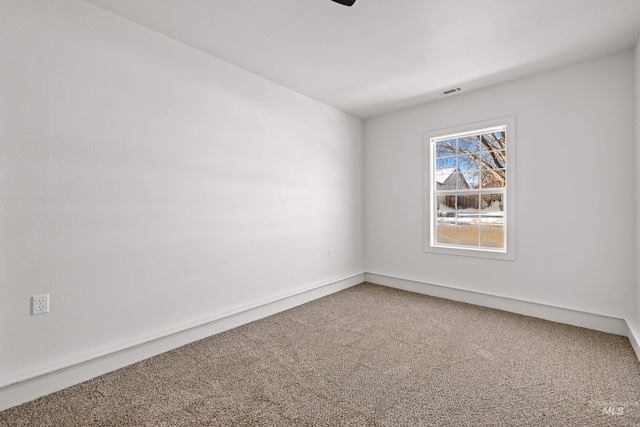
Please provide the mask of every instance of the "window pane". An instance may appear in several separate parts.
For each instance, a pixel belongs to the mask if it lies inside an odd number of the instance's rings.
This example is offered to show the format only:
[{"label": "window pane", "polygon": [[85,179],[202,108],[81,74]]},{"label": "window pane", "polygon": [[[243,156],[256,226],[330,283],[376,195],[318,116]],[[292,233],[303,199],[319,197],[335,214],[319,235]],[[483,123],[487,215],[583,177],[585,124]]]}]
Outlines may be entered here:
[{"label": "window pane", "polygon": [[477,246],[479,243],[479,220],[478,197],[475,195],[458,195],[457,198],[457,243],[462,245],[473,246]]},{"label": "window pane", "polygon": [[458,216],[463,215],[469,217],[475,216],[477,217],[479,213],[478,204],[478,195],[457,195],[456,198],[456,207],[458,211]]},{"label": "window pane", "polygon": [[456,240],[456,228],[455,224],[456,220],[456,214],[455,205],[456,201],[455,196],[437,196],[437,213],[436,236],[436,243],[449,243],[454,244]]},{"label": "window pane", "polygon": [[457,167],[457,158],[455,157],[445,157],[441,158],[437,158],[436,161],[436,169],[437,173],[446,170],[454,171]]},{"label": "window pane", "polygon": [[480,220],[483,227],[488,226],[498,225],[502,226],[504,223],[504,207],[502,199],[502,195],[498,194],[490,195],[482,195],[482,202],[483,208],[481,211],[481,216]]},{"label": "window pane", "polygon": [[491,225],[493,226],[481,227],[480,232],[480,245],[484,247],[499,248],[504,248],[504,225]]},{"label": "window pane", "polygon": [[487,247],[504,248],[504,206],[502,194],[486,194],[482,196],[482,206],[480,224],[480,239],[481,245]]},{"label": "window pane", "polygon": [[470,172],[464,172],[462,173],[462,177],[466,183],[467,187],[470,189],[478,189],[480,184],[480,173],[476,171],[472,171]]},{"label": "window pane", "polygon": [[[456,200],[455,196],[451,195],[437,197],[438,203],[437,209],[439,216],[442,212],[443,216],[455,216],[455,208]],[[443,215],[445,214],[451,214],[449,215]]]},{"label": "window pane", "polygon": [[482,216],[486,215],[490,217],[502,216],[504,209],[503,200],[503,196],[500,192],[495,194],[483,194],[481,197],[482,201],[481,204]]},{"label": "window pane", "polygon": [[455,225],[444,219],[439,218],[437,223],[436,236],[436,243],[443,244],[456,244],[456,229]]},{"label": "window pane", "polygon": [[436,173],[435,179],[436,181],[436,190],[442,191],[443,190],[456,190],[457,188],[458,178],[459,174],[455,173],[455,169],[445,169]]},{"label": "window pane", "polygon": [[468,137],[459,138],[458,142],[460,151],[462,152],[475,153],[479,152],[481,148],[481,144],[477,136],[472,136]]},{"label": "window pane", "polygon": [[496,150],[505,149],[506,145],[505,132],[495,132],[483,134],[481,138],[482,146],[487,150]]},{"label": "window pane", "polygon": [[506,168],[506,151],[502,150],[498,151],[491,151],[489,152],[490,156],[494,159],[494,162],[497,166],[497,168]]},{"label": "window pane", "polygon": [[455,181],[455,188],[460,190],[469,189],[469,188],[462,174],[458,173],[453,173],[450,179]]},{"label": "window pane", "polygon": [[482,171],[480,178],[482,188],[499,188],[506,187],[506,170],[502,169],[501,169],[487,171],[487,170]]},{"label": "window pane", "polygon": [[477,224],[462,224],[457,227],[457,239],[456,243],[461,245],[470,246],[479,246],[479,229]]},{"label": "window pane", "polygon": [[458,157],[458,166],[461,172],[472,171],[477,171],[481,169],[481,165],[478,163],[478,159],[476,156],[462,155]]},{"label": "window pane", "polygon": [[483,169],[501,169],[506,168],[506,151],[488,151],[484,150],[479,153]]},{"label": "window pane", "polygon": [[448,140],[440,141],[436,142],[436,158],[455,155],[458,153],[457,144],[457,139],[450,139]]}]

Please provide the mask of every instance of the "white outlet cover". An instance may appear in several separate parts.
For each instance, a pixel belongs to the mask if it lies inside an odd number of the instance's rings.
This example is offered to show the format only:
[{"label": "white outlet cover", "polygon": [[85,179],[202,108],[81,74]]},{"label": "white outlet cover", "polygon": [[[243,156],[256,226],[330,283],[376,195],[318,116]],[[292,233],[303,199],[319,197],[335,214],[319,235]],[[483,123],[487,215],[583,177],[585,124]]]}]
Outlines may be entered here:
[{"label": "white outlet cover", "polygon": [[31,314],[34,315],[48,313],[49,311],[49,294],[45,294],[41,295],[33,296],[31,300]]}]

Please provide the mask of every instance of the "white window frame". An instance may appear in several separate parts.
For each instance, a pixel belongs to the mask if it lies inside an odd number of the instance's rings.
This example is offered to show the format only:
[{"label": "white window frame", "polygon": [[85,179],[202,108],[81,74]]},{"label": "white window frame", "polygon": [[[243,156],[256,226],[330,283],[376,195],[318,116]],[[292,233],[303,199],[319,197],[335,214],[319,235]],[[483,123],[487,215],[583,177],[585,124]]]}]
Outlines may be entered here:
[{"label": "white window frame", "polygon": [[[516,138],[515,117],[512,116],[427,132],[424,136],[424,199],[424,252],[452,255],[457,255],[504,260],[515,260],[516,202],[515,204],[516,174]],[[457,137],[467,134],[498,127],[504,126],[506,134],[506,189],[491,189],[491,193],[503,193],[503,204],[505,223],[505,248],[492,248],[438,244],[435,241],[435,230],[437,217],[436,182],[435,141],[444,137]]]}]

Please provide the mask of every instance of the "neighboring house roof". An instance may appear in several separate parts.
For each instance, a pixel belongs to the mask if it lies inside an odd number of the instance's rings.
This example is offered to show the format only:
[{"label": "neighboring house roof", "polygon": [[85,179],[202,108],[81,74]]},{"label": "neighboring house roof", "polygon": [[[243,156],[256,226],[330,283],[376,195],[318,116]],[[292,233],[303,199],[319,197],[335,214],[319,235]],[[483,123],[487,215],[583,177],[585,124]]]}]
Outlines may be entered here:
[{"label": "neighboring house roof", "polygon": [[467,181],[462,173],[458,174],[459,170],[458,168],[450,168],[446,169],[442,169],[436,172],[436,181],[439,186],[446,186],[449,179],[456,176],[459,181],[456,181],[457,185],[461,185],[466,189],[470,188]]},{"label": "neighboring house roof", "polygon": [[447,169],[442,169],[437,171],[436,174],[436,182],[440,184],[444,184],[449,178],[453,173],[457,172],[458,168],[449,168]]}]

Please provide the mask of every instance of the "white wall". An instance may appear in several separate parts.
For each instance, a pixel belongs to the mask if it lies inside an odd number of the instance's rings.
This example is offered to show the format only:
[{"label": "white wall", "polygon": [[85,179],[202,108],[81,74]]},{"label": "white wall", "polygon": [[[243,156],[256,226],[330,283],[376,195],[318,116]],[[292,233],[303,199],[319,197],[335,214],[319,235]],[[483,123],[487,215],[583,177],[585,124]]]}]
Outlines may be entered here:
[{"label": "white wall", "polygon": [[635,143],[636,165],[636,258],[635,262],[636,268],[636,319],[640,326],[640,38],[636,44],[634,55],[635,61],[634,71],[635,83]]},{"label": "white wall", "polygon": [[[69,0],[2,0],[0,8],[0,386],[163,335],[210,318],[364,272],[363,226],[362,121],[309,99],[81,1]],[[30,317],[30,296],[49,292],[52,312]],[[328,258],[328,247],[334,248],[334,257]]]},{"label": "white wall", "polygon": [[[609,56],[382,116],[365,121],[365,153],[366,271],[370,273],[469,290],[476,292],[622,318],[635,314],[634,170],[633,51]],[[517,207],[516,260],[512,262],[427,253],[423,252],[423,133],[429,131],[512,115],[516,116],[517,170]]]}]

